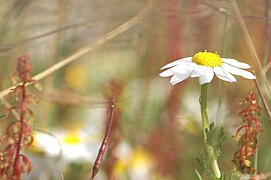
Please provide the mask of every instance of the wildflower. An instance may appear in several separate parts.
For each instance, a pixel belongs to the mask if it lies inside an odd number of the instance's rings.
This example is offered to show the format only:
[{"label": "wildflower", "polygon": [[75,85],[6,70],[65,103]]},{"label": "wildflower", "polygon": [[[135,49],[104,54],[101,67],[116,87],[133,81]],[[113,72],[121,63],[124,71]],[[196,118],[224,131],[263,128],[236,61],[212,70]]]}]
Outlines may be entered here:
[{"label": "wildflower", "polygon": [[236,82],[236,78],[232,75],[238,75],[242,77],[248,79],[255,79],[256,77],[250,72],[243,70],[251,67],[247,64],[230,58],[221,58],[218,53],[213,53],[205,51],[196,53],[193,57],[187,57],[177,60],[166,65],[160,69],[168,69],[158,75],[162,77],[167,77],[172,76],[170,83],[173,85],[183,81],[189,77],[193,78],[198,77],[201,85],[206,83],[210,83],[215,75],[220,79],[230,82]]},{"label": "wildflower", "polygon": [[60,170],[60,165],[62,165],[62,162],[60,158],[62,154],[62,151],[60,142],[54,134],[38,130],[40,131],[34,131],[34,140],[30,147],[25,151],[25,152],[31,161],[32,163],[33,168],[31,172],[26,179],[59,179],[61,168]]},{"label": "wildflower", "polygon": [[80,64],[76,64],[71,66],[70,66],[65,70],[64,79],[64,80],[68,87],[74,90],[78,90],[83,89],[83,87],[86,83],[87,85],[87,79],[89,78],[84,78],[88,76],[87,74],[88,72],[87,66]]},{"label": "wildflower", "polygon": [[34,139],[33,143],[27,151],[32,154],[35,155],[43,155],[47,157],[56,157],[60,155],[61,155],[61,151],[62,151],[60,142],[58,140],[53,134],[37,131],[34,135]]},{"label": "wildflower", "polygon": [[70,163],[77,162],[85,162],[94,161],[95,159],[95,151],[99,145],[99,142],[94,141],[90,140],[90,136],[88,132],[81,130],[77,131],[71,130],[73,131],[69,132],[56,133],[57,138],[58,137],[61,144],[63,159]]},{"label": "wildflower", "polygon": [[116,155],[118,158],[113,168],[114,168],[114,175],[116,179],[122,179],[126,176],[126,172],[130,179],[151,179],[151,173],[153,170],[154,160],[152,156],[149,152],[142,148],[136,148],[132,149],[128,144],[124,143],[123,143],[118,146],[116,153]]},{"label": "wildflower", "polygon": [[[162,77],[167,77],[172,76],[169,82],[173,85],[183,81],[189,77],[193,78],[198,77],[201,85],[201,93],[199,101],[201,106],[202,127],[204,138],[204,142],[206,150],[206,154],[205,157],[207,157],[209,163],[211,175],[216,179],[221,179],[221,174],[220,169],[217,161],[218,157],[216,147],[214,147],[214,143],[209,143],[213,141],[210,135],[213,131],[213,125],[209,123],[207,109],[207,100],[208,84],[213,80],[214,74],[220,79],[230,82],[236,82],[236,78],[232,75],[238,75],[243,77],[247,79],[255,79],[256,77],[250,72],[243,70],[251,67],[248,64],[240,62],[234,59],[226,58],[221,58],[217,53],[213,53],[205,51],[196,53],[193,57],[186,57],[168,64],[162,67],[161,69],[168,69],[158,75]],[[200,161],[201,165],[202,163],[207,162],[202,160]],[[222,140],[218,143],[223,144],[223,140]]]}]

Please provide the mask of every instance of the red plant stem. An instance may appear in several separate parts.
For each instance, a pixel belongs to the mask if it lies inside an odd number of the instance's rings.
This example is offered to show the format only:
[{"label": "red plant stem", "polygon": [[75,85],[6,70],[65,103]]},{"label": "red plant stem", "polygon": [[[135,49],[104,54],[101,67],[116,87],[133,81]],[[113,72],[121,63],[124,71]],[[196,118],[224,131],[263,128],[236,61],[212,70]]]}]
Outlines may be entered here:
[{"label": "red plant stem", "polygon": [[110,109],[110,115],[107,122],[104,138],[101,145],[99,149],[99,152],[96,159],[93,167],[92,174],[90,180],[93,180],[97,173],[98,173],[101,163],[103,159],[103,157],[107,148],[109,140],[109,137],[111,130],[113,118],[115,105],[115,101],[113,98],[112,103]]},{"label": "red plant stem", "polygon": [[19,136],[19,140],[18,140],[16,152],[15,159],[13,167],[13,176],[20,174],[17,164],[18,166],[20,163],[20,153],[22,140],[23,136],[24,128],[24,120],[26,108],[26,95],[25,82],[23,82],[21,86],[21,91],[22,91],[20,107],[21,109],[20,118],[21,128]]}]

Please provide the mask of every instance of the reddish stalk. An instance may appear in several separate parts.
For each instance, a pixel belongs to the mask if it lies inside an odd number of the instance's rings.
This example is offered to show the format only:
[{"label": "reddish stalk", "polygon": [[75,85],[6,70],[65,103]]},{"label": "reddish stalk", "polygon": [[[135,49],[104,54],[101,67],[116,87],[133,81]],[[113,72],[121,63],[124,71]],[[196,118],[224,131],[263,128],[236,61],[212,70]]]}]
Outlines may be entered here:
[{"label": "reddish stalk", "polygon": [[[252,166],[252,159],[254,158],[258,148],[258,134],[262,131],[261,128],[261,121],[258,119],[260,115],[260,112],[261,108],[259,107],[257,102],[255,93],[252,92],[239,103],[244,105],[244,107],[240,112],[239,114],[242,118],[244,125],[238,128],[238,129],[235,136],[237,141],[240,147],[241,145],[240,149],[235,152],[234,156],[232,161],[234,162],[238,170],[243,173],[257,173],[257,169],[253,167]],[[256,164],[255,160],[254,163]]]},{"label": "reddish stalk", "polygon": [[109,138],[111,130],[113,119],[114,112],[115,106],[115,99],[112,99],[111,107],[110,108],[110,112],[106,127],[105,133],[101,146],[100,146],[98,154],[96,159],[92,170],[92,174],[90,178],[90,180],[94,180],[94,179],[100,168],[103,158],[104,155],[107,148],[109,142]]},{"label": "reddish stalk", "polygon": [[21,86],[21,93],[22,91],[20,107],[21,111],[20,116],[21,129],[19,135],[19,139],[17,144],[15,159],[13,167],[13,176],[17,176],[15,175],[20,174],[19,170],[21,169],[17,167],[20,163],[20,155],[22,139],[23,139],[24,125],[26,123],[24,123],[26,108],[26,97],[25,86],[25,82],[23,82],[23,84]]},{"label": "reddish stalk", "polygon": [[[114,167],[119,158],[118,154],[117,153],[117,147],[118,147],[120,143],[122,138],[122,134],[120,124],[120,119],[122,112],[121,107],[119,106],[114,108],[114,116],[112,119],[112,124],[110,136],[110,145],[108,146],[107,153],[107,157],[104,161],[103,165],[103,169],[106,175],[108,180],[115,180],[113,168],[111,167]],[[111,80],[104,84],[102,87],[104,97],[108,103],[107,104],[107,110],[106,114],[108,114],[105,120],[109,119],[112,99],[118,99],[122,96],[123,86],[121,82],[113,79],[111,79]]]},{"label": "reddish stalk", "polygon": [[22,173],[30,173],[32,168],[31,162],[27,157],[22,154],[22,149],[25,149],[31,145],[33,141],[33,136],[31,127],[29,121],[27,121],[26,116],[27,112],[30,116],[33,116],[33,112],[27,108],[27,104],[33,95],[28,95],[26,91],[26,84],[33,81],[30,74],[32,70],[32,66],[28,55],[24,55],[18,59],[17,71],[14,77],[18,78],[22,82],[13,89],[11,90],[10,95],[12,95],[18,103],[20,105],[14,105],[8,109],[9,114],[6,118],[10,118],[10,114],[12,110],[18,110],[20,113],[18,120],[12,121],[6,128],[5,133],[1,136],[0,140],[0,144],[4,146],[0,153],[0,179],[5,179],[18,180],[22,178]]}]

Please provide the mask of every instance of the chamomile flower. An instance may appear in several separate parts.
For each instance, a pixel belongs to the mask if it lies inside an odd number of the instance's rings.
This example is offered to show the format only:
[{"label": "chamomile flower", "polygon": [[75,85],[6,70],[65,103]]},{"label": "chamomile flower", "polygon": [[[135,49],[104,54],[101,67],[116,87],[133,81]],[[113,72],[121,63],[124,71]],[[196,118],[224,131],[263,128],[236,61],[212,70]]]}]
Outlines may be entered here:
[{"label": "chamomile flower", "polygon": [[62,147],[63,155],[63,159],[67,162],[71,163],[75,162],[79,162],[83,163],[88,162],[95,161],[96,154],[95,150],[97,150],[99,146],[99,142],[91,139],[91,135],[84,131],[75,131],[71,132],[64,132],[57,134],[57,138],[58,136]]},{"label": "chamomile flower", "polygon": [[61,145],[57,138],[52,134],[40,131],[36,131],[34,135],[34,140],[32,145],[27,150],[29,153],[39,155],[43,155],[47,157],[56,157],[60,155],[61,155],[62,152]]},{"label": "chamomile flower", "polygon": [[185,80],[190,77],[192,78],[199,77],[199,81],[201,85],[206,83],[210,83],[215,75],[220,79],[230,82],[236,82],[236,78],[232,75],[238,75],[244,78],[249,79],[254,79],[256,78],[252,73],[242,69],[247,69],[251,67],[247,64],[230,58],[221,58],[217,53],[213,53],[205,51],[196,53],[193,57],[186,57],[170,63],[162,67],[161,69],[168,69],[158,75],[162,77],[167,77],[171,76],[170,83],[174,85]]}]

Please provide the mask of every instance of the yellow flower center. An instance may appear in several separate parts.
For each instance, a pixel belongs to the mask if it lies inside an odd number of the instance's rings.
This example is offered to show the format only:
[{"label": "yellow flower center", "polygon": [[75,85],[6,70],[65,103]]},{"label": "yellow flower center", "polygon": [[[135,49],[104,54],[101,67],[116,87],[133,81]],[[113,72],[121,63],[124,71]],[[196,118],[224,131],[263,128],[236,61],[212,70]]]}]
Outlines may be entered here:
[{"label": "yellow flower center", "polygon": [[78,135],[74,134],[69,134],[65,137],[64,138],[64,143],[65,143],[69,145],[76,145],[81,143],[82,141]]},{"label": "yellow flower center", "polygon": [[206,50],[203,52],[199,52],[194,55],[192,59],[192,62],[196,63],[196,64],[209,67],[213,67],[220,66],[222,63],[221,57],[216,53],[207,52]]}]

